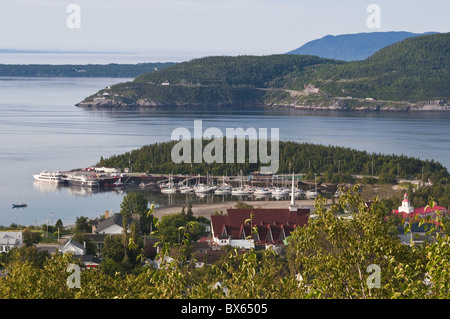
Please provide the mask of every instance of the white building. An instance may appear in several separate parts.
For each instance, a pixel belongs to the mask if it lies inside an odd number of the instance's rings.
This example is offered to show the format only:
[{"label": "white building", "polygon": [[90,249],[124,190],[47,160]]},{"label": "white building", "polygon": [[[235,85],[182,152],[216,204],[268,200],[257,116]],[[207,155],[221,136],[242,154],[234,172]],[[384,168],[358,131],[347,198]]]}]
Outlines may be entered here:
[{"label": "white building", "polygon": [[[97,234],[104,234],[119,235],[123,233],[123,216],[119,213],[114,214],[110,217],[108,211],[105,211],[105,220],[100,221],[96,227],[95,232]],[[127,232],[129,225],[129,221],[127,220],[128,225],[126,225],[127,227]]]},{"label": "white building", "polygon": [[21,247],[22,245],[22,232],[20,231],[8,231],[6,232],[0,232],[0,253],[6,253],[14,247]]},{"label": "white building", "polygon": [[67,252],[72,253],[75,255],[80,256],[85,255],[85,251],[86,251],[85,247],[79,243],[70,239],[60,250],[63,254]]},{"label": "white building", "polygon": [[398,209],[393,211],[393,214],[402,216],[403,218],[412,217],[416,217],[416,216],[424,218],[428,216],[436,216],[438,212],[443,216],[448,214],[448,208],[436,205],[432,207],[428,206],[416,208],[412,207],[410,202],[407,193],[404,193],[404,198],[402,202],[402,206],[399,206]]},{"label": "white building", "polygon": [[398,213],[405,213],[409,214],[414,213],[414,207],[410,205],[410,202],[408,198],[408,194],[406,192],[404,195],[404,198],[402,202],[402,206],[398,207]]}]

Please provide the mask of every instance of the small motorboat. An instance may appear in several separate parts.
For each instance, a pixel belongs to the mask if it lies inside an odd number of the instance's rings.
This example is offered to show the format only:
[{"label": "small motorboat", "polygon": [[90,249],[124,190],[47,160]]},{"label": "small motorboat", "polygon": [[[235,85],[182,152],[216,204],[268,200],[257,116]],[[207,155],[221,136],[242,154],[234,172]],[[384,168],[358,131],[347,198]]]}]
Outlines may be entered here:
[{"label": "small motorboat", "polygon": [[19,203],[15,204],[12,204],[12,208],[14,209],[15,208],[26,208],[28,205],[25,203]]}]

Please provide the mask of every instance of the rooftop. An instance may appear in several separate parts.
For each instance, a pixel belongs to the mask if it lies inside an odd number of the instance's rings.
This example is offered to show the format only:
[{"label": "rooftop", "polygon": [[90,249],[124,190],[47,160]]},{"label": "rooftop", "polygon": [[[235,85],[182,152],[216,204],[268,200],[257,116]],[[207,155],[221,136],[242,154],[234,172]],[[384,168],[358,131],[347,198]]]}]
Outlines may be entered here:
[{"label": "rooftop", "polygon": [[[302,227],[307,225],[310,211],[309,209],[299,209],[296,211],[291,211],[286,207],[281,209],[228,209],[226,215],[217,215],[211,216],[211,222],[214,236],[219,237],[225,236],[235,239],[244,239],[252,234],[252,228],[256,226],[257,230],[257,241],[261,243],[267,242],[280,243],[292,231],[297,227]],[[252,224],[246,223],[251,217],[253,213]]]}]

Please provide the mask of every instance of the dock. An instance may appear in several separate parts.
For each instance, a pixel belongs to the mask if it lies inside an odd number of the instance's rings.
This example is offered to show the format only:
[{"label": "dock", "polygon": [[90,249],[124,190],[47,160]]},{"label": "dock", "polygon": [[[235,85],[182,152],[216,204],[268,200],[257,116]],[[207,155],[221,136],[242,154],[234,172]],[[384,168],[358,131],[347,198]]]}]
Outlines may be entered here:
[{"label": "dock", "polygon": [[171,182],[175,184],[195,185],[196,184],[206,184],[217,185],[225,183],[233,187],[238,187],[241,183],[245,185],[257,187],[278,186],[290,185],[292,177],[291,175],[259,175],[237,176],[214,176],[210,175],[204,176],[196,175],[168,174],[152,173],[152,174],[137,172],[121,172],[121,170],[112,168],[100,168],[90,167],[92,168],[72,169],[74,170],[60,172],[64,179],[68,179],[71,175],[85,176],[87,180],[94,180],[98,182],[100,188],[113,188],[119,181],[125,185],[142,185],[155,191],[160,190],[160,185]]}]

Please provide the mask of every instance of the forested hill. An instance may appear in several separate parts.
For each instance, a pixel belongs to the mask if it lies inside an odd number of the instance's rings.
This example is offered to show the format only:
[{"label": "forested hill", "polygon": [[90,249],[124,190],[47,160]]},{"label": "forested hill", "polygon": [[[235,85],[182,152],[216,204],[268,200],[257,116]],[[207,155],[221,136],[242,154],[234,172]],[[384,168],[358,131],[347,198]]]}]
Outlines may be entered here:
[{"label": "forested hill", "polygon": [[99,64],[77,65],[63,65],[33,64],[24,65],[16,64],[0,64],[0,76],[3,77],[100,77],[123,78],[134,78],[139,75],[146,73],[164,69],[175,64],[176,63],[169,62],[163,63],[157,62],[155,63],[121,64]]},{"label": "forested hill", "polygon": [[102,90],[87,98],[77,105],[82,107],[107,108],[171,106],[205,106],[210,107],[239,105],[240,106],[288,107],[314,109],[353,110],[450,110],[450,75],[450,33],[413,37],[391,45],[380,50],[372,56],[362,61],[346,62],[304,55],[243,56],[232,57],[222,56],[202,58],[174,65],[166,69],[141,75],[131,82],[116,85],[107,90]]},{"label": "forested hill", "polygon": [[335,63],[334,61],[311,56],[285,55],[272,55],[270,56],[241,56],[237,57],[215,56],[198,59],[178,64],[161,71],[144,74],[138,77],[132,82],[111,86],[110,90],[102,90],[84,100],[77,106],[90,107],[169,106],[184,106],[188,105],[213,106],[246,105],[262,104],[267,91],[258,89],[264,88],[279,87],[275,82],[280,76],[287,75],[293,72],[302,72],[304,68],[322,63]]},{"label": "forested hill", "polygon": [[369,97],[384,100],[400,101],[405,100],[412,102],[428,100],[445,100],[450,98],[450,33],[410,38],[391,45],[377,52],[372,56],[361,62],[354,62],[343,65],[334,65],[329,68],[319,68],[313,78],[312,82],[328,93],[338,96],[344,96],[349,95],[353,97],[364,98]]},{"label": "forested hill", "polygon": [[[323,180],[330,182],[347,182],[351,174],[362,175],[371,175],[378,176],[382,182],[390,182],[395,181],[397,174],[400,178],[415,179],[421,179],[423,174],[424,181],[430,179],[436,184],[444,184],[450,176],[446,168],[436,161],[425,161],[405,156],[387,155],[354,150],[349,148],[319,145],[307,143],[299,143],[288,141],[279,141],[279,147],[280,153],[278,174],[287,174],[291,171],[308,174],[314,179],[314,174],[322,175]],[[223,163],[183,163],[177,164],[172,161],[171,156],[172,149],[178,141],[171,141],[143,146],[142,148],[108,158],[101,158],[97,165],[103,167],[127,168],[132,163],[133,171],[142,172],[173,174],[212,174],[217,176],[237,174],[242,171],[244,175],[260,170],[261,165],[266,167],[268,163],[249,163],[248,150],[246,154],[246,163],[226,163],[224,154]],[[207,144],[212,141],[203,141],[203,150]],[[244,149],[249,150],[248,139]],[[268,150],[272,150],[269,140]],[[235,140],[235,147],[239,144]],[[191,147],[192,153],[195,147]],[[191,160],[195,156],[191,154]],[[237,155],[237,150],[233,153]]]}]

